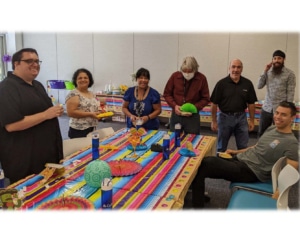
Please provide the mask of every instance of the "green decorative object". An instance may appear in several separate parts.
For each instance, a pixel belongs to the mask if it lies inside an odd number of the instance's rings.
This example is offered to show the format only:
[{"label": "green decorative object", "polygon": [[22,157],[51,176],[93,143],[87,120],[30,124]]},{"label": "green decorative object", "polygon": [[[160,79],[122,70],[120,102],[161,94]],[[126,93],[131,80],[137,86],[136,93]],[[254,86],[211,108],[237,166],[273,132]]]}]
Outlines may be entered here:
[{"label": "green decorative object", "polygon": [[85,179],[87,184],[92,187],[99,188],[101,187],[102,180],[105,178],[111,178],[112,175],[110,167],[105,161],[101,160],[95,160],[90,163],[87,166],[84,173],[84,179]]},{"label": "green decorative object", "polygon": [[190,103],[186,103],[181,106],[181,111],[185,112],[196,113],[198,112],[196,106]]},{"label": "green decorative object", "polygon": [[70,81],[65,81],[65,86],[67,90],[71,90],[75,89],[75,85]]}]

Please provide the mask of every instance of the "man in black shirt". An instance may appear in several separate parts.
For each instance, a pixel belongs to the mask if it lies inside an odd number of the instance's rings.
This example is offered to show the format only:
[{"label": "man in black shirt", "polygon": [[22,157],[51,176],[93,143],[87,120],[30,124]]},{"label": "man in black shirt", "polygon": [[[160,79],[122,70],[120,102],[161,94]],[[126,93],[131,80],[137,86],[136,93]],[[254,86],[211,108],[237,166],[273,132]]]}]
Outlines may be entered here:
[{"label": "man in black shirt", "polygon": [[45,167],[45,163],[58,163],[63,158],[62,139],[58,119],[57,117],[63,114],[63,107],[60,105],[53,106],[51,99],[42,84],[35,79],[39,73],[41,62],[35,49],[28,48],[20,50],[13,55],[12,62],[13,73],[9,74],[0,84],[0,160],[6,177],[13,183],[29,175],[41,172]]},{"label": "man in black shirt", "polygon": [[[229,139],[233,133],[235,136],[237,149],[243,149],[248,146],[249,134],[254,128],[254,123],[255,103],[257,100],[256,94],[252,82],[241,75],[243,68],[242,62],[238,59],[234,59],[230,63],[228,76],[218,81],[211,95],[211,110],[212,118],[211,129],[214,131],[218,131],[218,142],[217,151],[222,152],[226,151]],[[248,106],[249,114],[249,123],[248,125],[247,116],[245,110]],[[219,113],[217,119],[217,113],[219,107]]]}]

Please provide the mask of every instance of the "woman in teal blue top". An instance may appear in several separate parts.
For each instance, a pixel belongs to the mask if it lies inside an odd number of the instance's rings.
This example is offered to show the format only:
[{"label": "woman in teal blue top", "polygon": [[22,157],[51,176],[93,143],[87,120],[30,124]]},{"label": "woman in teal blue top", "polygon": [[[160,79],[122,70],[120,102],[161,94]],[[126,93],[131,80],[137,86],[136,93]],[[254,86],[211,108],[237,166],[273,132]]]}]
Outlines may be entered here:
[{"label": "woman in teal blue top", "polygon": [[150,74],[148,70],[144,68],[140,68],[136,74],[137,86],[128,88],[124,95],[123,100],[124,100],[122,108],[123,113],[127,116],[127,127],[129,128],[134,127],[138,125],[145,128],[147,130],[155,130],[159,129],[159,121],[158,116],[161,112],[161,105],[160,94],[156,90],[152,88],[148,85],[150,80]]}]

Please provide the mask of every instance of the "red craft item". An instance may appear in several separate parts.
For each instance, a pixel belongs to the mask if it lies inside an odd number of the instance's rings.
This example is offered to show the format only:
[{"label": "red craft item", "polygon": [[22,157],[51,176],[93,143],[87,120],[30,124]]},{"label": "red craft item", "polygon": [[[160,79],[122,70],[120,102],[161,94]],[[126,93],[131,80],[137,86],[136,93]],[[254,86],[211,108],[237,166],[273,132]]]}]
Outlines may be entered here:
[{"label": "red craft item", "polygon": [[85,198],[72,196],[68,196],[70,197],[62,197],[53,199],[41,204],[41,205],[38,206],[37,209],[48,210],[75,210],[90,209],[94,209],[94,206],[92,202]]},{"label": "red craft item", "polygon": [[110,166],[112,174],[112,176],[120,177],[121,176],[127,176],[135,174],[139,172],[142,168],[141,164],[138,163],[133,161],[123,160],[112,160],[114,161],[109,161],[108,164]]}]

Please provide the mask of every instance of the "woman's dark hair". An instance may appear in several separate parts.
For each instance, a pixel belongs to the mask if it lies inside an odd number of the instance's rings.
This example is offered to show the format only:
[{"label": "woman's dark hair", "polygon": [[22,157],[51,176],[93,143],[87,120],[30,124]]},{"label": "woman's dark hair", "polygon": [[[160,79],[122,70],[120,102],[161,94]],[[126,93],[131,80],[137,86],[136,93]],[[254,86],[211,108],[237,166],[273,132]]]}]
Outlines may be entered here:
[{"label": "woman's dark hair", "polygon": [[35,53],[38,57],[38,54],[36,50],[32,48],[24,48],[20,50],[13,54],[12,61],[12,69],[15,70],[15,68],[14,63],[16,62],[20,62],[20,61],[22,58],[24,52],[26,52]]},{"label": "woman's dark hair", "polygon": [[136,79],[142,76],[145,77],[150,80],[150,73],[147,69],[143,68],[140,68],[136,73]]},{"label": "woman's dark hair", "polygon": [[295,104],[293,102],[283,101],[279,103],[279,106],[283,107],[288,108],[291,110],[291,116],[295,116],[297,112],[297,110]]},{"label": "woman's dark hair", "polygon": [[91,87],[94,83],[93,77],[90,71],[84,68],[79,68],[81,69],[76,70],[73,75],[72,80],[73,83],[76,88],[77,86],[77,85],[76,81],[79,74],[83,72],[84,73],[86,73],[89,79],[89,86],[87,87]]}]

